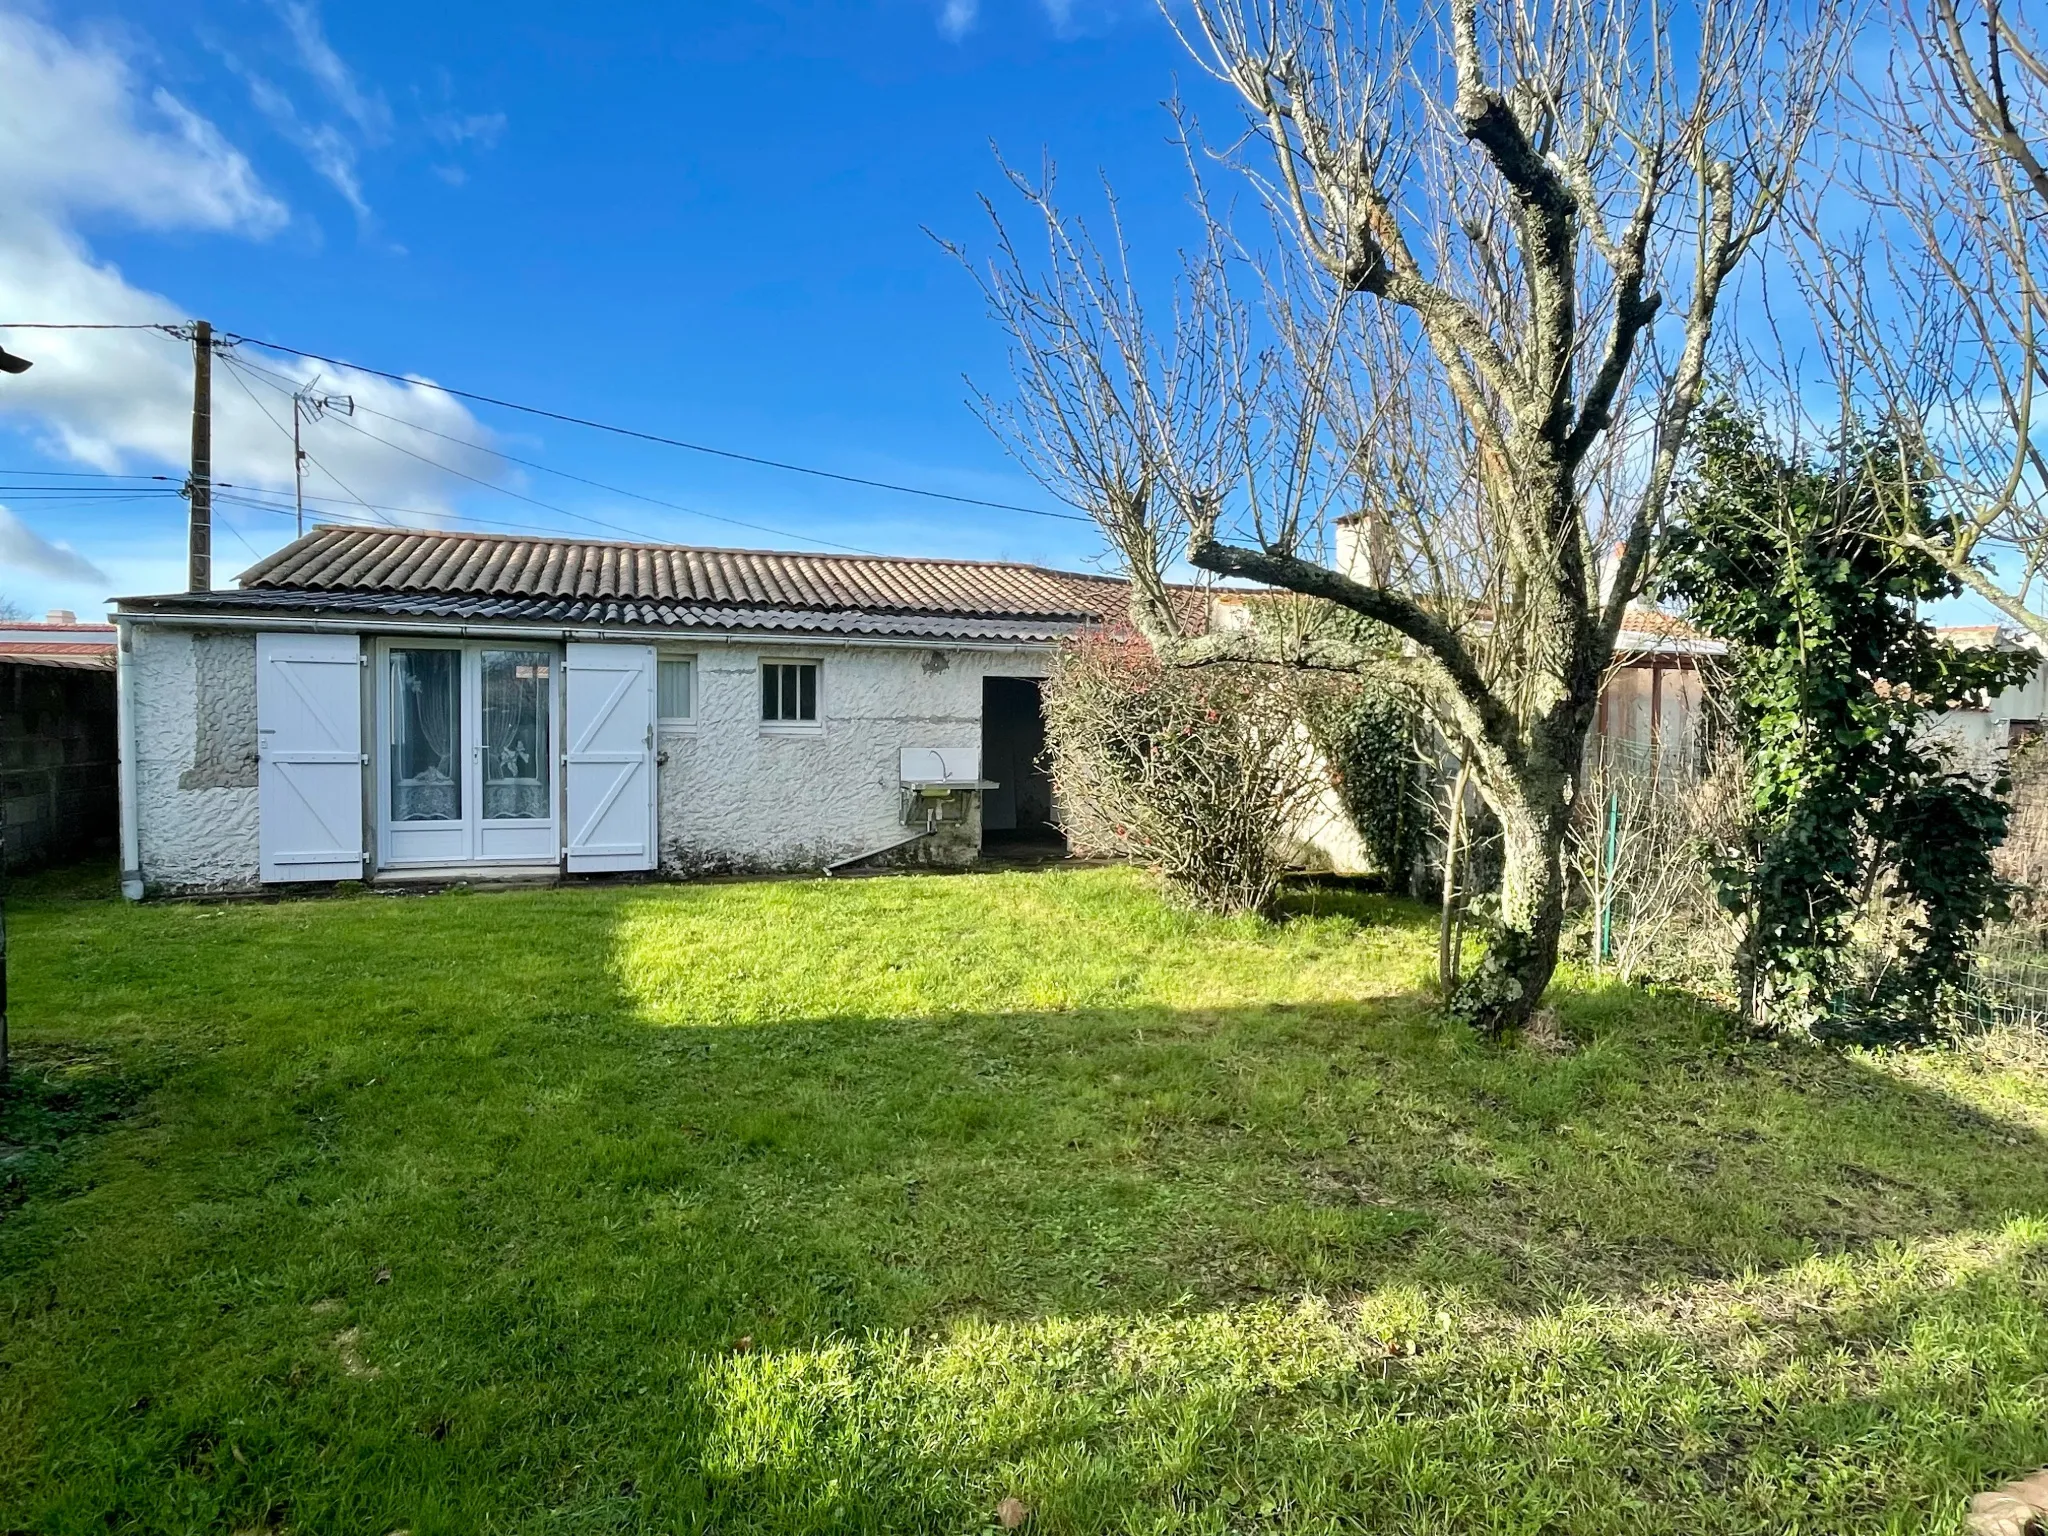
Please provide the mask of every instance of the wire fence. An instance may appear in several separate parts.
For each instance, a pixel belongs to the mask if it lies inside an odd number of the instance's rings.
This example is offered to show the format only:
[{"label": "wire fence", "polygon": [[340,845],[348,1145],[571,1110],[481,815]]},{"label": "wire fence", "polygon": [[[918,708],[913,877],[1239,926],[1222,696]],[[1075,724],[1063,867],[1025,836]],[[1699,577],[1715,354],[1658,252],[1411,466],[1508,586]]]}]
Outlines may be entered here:
[{"label": "wire fence", "polygon": [[2048,1030],[2048,933],[2033,923],[2008,923],[1993,928],[1979,945],[1972,980],[1974,1010],[1981,1023]]},{"label": "wire fence", "polygon": [[2008,833],[1995,858],[1998,873],[2013,887],[2013,916],[1989,929],[1978,946],[1972,980],[1972,1007],[1983,1023],[2048,1030],[2048,751],[2034,744],[2015,753],[2008,764],[2013,786]]}]

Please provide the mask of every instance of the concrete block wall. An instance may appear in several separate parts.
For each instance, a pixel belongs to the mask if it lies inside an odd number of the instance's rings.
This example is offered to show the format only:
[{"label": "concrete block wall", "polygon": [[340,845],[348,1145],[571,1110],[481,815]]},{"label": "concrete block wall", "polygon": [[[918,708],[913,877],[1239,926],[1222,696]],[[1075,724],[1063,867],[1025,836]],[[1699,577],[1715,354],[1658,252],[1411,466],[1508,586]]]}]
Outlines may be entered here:
[{"label": "concrete block wall", "polygon": [[29,665],[0,661],[0,826],[4,826],[6,868],[20,871],[113,849],[118,833],[116,690],[113,670]]}]

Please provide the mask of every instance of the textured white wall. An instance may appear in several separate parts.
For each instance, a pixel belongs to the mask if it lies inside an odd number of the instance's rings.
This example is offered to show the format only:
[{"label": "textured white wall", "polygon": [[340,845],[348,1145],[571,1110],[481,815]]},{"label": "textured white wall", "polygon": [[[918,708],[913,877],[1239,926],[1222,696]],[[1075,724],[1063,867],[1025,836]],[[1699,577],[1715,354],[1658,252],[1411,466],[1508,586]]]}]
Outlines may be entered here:
[{"label": "textured white wall", "polygon": [[[123,665],[133,668],[135,776],[142,878],[149,889],[174,891],[245,890],[259,884],[258,804],[255,769],[255,650],[253,633],[202,632],[137,624]],[[202,701],[201,671],[208,675]]]},{"label": "textured white wall", "polygon": [[1994,773],[2003,767],[2014,723],[2032,723],[2048,719],[2048,667],[2044,667],[2025,683],[1997,694],[1984,708],[1948,711],[1928,728],[1928,735],[1946,742],[1955,752],[1958,765],[1977,772]]},{"label": "textured white wall", "polygon": [[[1291,856],[1308,869],[1346,874],[1373,873],[1377,863],[1352,821],[1334,784],[1321,784],[1311,802],[1297,816],[1292,831]],[[1318,772],[1328,772],[1319,761]]]},{"label": "textured white wall", "polygon": [[[849,646],[808,650],[799,644],[663,646],[664,655],[695,655],[697,666],[697,721],[691,728],[662,730],[658,796],[662,869],[673,874],[756,869],[812,869],[910,835],[899,814],[899,751],[905,747],[979,747],[983,677],[1042,676],[1050,659],[1044,648],[974,651]],[[815,659],[821,666],[820,730],[800,735],[764,728],[760,718],[759,668],[763,660]],[[959,858],[960,840],[948,838],[945,849]]]}]

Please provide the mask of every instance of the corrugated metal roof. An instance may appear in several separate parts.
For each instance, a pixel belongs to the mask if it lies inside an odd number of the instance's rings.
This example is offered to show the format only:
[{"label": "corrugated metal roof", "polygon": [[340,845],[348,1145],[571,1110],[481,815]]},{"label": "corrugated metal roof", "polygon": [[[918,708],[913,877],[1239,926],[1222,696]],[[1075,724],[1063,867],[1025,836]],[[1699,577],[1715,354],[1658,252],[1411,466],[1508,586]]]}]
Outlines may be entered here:
[{"label": "corrugated metal roof", "polygon": [[684,612],[694,608],[785,614],[857,613],[1089,622],[1121,614],[1127,589],[1120,580],[1015,563],[772,552],[399,529],[321,526],[244,572],[238,580],[243,590],[485,598],[531,602],[614,602]]}]

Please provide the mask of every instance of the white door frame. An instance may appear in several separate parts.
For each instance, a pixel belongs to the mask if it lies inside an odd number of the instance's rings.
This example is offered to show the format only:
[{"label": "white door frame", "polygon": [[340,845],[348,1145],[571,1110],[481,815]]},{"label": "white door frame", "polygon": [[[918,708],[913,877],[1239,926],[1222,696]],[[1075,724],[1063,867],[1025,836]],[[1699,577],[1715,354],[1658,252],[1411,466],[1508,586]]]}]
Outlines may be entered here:
[{"label": "white door frame", "polygon": [[[539,640],[380,636],[375,645],[376,703],[372,747],[378,868],[560,864],[562,787],[559,765],[563,681],[562,646]],[[459,654],[459,748],[461,817],[444,823],[396,822],[392,819],[393,652],[441,649]],[[550,775],[547,818],[483,818],[481,657],[485,651],[530,650],[546,654],[550,665],[545,756]]]}]

